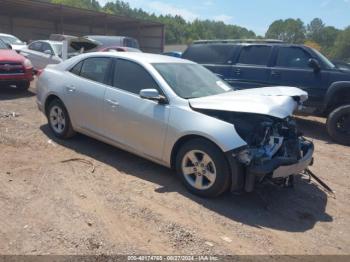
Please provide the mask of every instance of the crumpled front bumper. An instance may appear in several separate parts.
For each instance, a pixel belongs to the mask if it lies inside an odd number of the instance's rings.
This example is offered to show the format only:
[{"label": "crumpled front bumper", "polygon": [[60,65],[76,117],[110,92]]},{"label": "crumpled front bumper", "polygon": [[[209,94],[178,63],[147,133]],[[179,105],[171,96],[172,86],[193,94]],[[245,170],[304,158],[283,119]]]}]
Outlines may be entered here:
[{"label": "crumpled front bumper", "polygon": [[313,161],[314,146],[311,141],[303,140],[301,143],[302,158],[298,160],[294,160],[290,158],[286,158],[278,157],[271,159],[271,160],[259,165],[251,165],[246,168],[246,177],[244,185],[245,191],[249,192],[253,191],[255,182],[256,182],[257,178],[262,178],[268,175],[270,179],[286,178],[292,175],[297,174],[301,172],[307,168]]}]

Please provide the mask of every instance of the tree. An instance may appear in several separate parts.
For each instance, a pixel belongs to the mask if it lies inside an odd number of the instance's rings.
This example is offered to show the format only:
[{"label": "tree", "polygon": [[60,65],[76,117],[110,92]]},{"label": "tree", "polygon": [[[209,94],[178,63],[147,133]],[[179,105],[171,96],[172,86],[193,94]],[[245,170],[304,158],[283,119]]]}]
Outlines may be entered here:
[{"label": "tree", "polygon": [[325,24],[323,22],[320,18],[314,18],[307,26],[307,35],[308,39],[320,44],[323,42],[323,32],[325,28]]},{"label": "tree", "polygon": [[350,26],[340,33],[339,34],[335,42],[334,48],[332,54],[333,57],[337,59],[346,61],[350,62]]},{"label": "tree", "polygon": [[291,43],[302,43],[304,42],[306,37],[305,36],[306,32],[304,24],[300,19],[291,19],[290,17],[290,19],[274,21],[270,26],[265,36],[267,38],[271,38],[280,40]]},{"label": "tree", "polygon": [[322,48],[321,47],[318,43],[311,40],[307,40],[304,44],[305,45],[312,48],[317,50],[320,51],[321,51]]},{"label": "tree", "polygon": [[75,1],[69,0],[51,0],[52,3],[67,5],[79,8],[88,9],[97,11],[101,10],[101,7],[98,1],[96,0],[73,0]]}]

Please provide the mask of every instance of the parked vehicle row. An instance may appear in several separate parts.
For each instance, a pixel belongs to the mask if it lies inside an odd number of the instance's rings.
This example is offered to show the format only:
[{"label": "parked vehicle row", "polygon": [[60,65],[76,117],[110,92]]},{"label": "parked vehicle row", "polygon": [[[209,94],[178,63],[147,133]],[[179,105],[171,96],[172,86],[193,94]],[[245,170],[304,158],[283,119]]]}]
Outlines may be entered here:
[{"label": "parked vehicle row", "polygon": [[308,92],[309,98],[304,106],[303,111],[312,115],[320,115],[327,116],[327,130],[331,137],[336,141],[343,144],[350,145],[350,71],[336,66],[315,49],[302,45],[289,44],[277,41],[238,41],[224,40],[222,41],[198,41],[193,43],[184,53],[182,57],[194,61],[203,65],[231,84],[234,88],[241,89],[245,89],[269,86],[293,86],[298,87]]},{"label": "parked vehicle row", "polygon": [[57,65],[48,67],[40,74],[37,83],[37,101],[39,109],[45,114],[52,132],[59,138],[68,138],[79,132],[124,149],[163,165],[175,169],[188,189],[197,195],[210,197],[219,195],[228,190],[244,190],[248,192],[253,191],[255,183],[269,180],[279,184],[290,184],[294,175],[299,173],[311,164],[314,150],[312,143],[301,136],[296,129],[295,123],[292,117],[293,111],[307,99],[307,93],[297,88],[287,87],[274,87],[237,91],[233,89],[224,81],[202,66],[190,61],[166,56],[140,53],[99,52],[79,55]]}]

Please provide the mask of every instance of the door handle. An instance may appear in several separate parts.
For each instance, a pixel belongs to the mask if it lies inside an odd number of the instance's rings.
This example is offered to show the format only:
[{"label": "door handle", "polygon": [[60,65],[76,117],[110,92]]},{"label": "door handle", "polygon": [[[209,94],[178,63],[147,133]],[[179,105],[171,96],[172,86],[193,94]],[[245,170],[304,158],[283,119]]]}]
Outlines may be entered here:
[{"label": "door handle", "polygon": [[241,75],[242,71],[241,73],[241,69],[235,69],[234,71],[236,75]]},{"label": "door handle", "polygon": [[281,75],[280,72],[272,70],[271,73],[272,76],[280,76]]},{"label": "door handle", "polygon": [[76,91],[76,90],[75,86],[71,85],[67,85],[66,88],[67,92],[72,93]]},{"label": "door handle", "polygon": [[120,105],[119,104],[117,101],[109,99],[105,99],[106,102],[114,108]]}]

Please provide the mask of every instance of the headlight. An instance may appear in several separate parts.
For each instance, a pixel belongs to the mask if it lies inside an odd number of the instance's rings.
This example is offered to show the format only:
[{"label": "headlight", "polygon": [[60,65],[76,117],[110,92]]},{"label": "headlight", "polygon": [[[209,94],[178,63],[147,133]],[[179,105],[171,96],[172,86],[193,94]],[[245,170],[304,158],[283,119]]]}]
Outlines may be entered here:
[{"label": "headlight", "polygon": [[33,67],[31,61],[29,59],[25,59],[23,64],[26,69],[32,68]]}]

